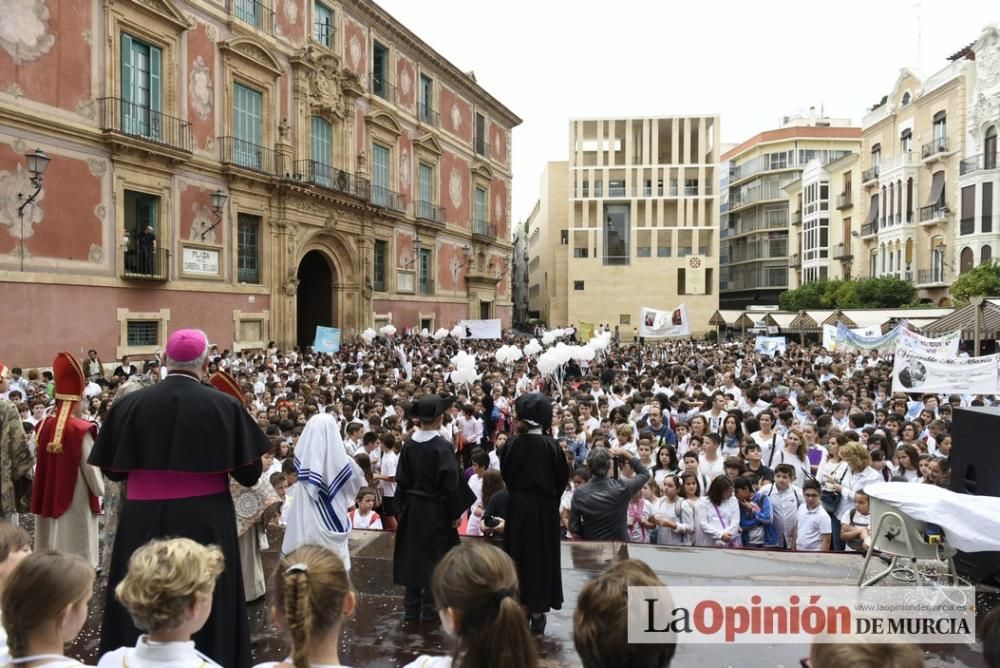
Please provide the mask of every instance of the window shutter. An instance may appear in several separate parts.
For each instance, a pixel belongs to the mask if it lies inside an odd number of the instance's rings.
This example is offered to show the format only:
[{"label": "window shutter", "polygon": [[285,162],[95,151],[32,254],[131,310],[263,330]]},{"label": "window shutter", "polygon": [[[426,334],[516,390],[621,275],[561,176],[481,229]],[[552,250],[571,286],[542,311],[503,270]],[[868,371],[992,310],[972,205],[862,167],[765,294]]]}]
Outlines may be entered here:
[{"label": "window shutter", "polygon": [[126,103],[130,103],[134,97],[134,84],[132,39],[127,33],[121,33],[121,99]]},{"label": "window shutter", "polygon": [[151,111],[158,112],[162,111],[161,106],[161,93],[162,89],[161,78],[161,67],[162,53],[160,48],[149,46],[150,62],[149,86],[150,94],[150,107]]}]

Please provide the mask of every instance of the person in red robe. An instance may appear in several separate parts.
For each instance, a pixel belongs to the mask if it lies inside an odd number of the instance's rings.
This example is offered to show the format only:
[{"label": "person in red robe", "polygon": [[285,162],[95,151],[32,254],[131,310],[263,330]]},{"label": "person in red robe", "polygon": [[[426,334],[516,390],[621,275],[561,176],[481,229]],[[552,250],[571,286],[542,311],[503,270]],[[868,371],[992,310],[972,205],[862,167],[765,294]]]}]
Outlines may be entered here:
[{"label": "person in red robe", "polygon": [[78,555],[86,559],[96,568],[99,564],[99,532],[98,527],[99,497],[103,495],[103,481],[99,469],[87,463],[97,432],[96,425],[79,417],[82,407],[83,391],[87,382],[81,365],[71,353],[63,352],[58,354],[53,363],[56,406],[55,414],[39,423],[36,455],[37,465],[30,509],[36,516],[35,550],[53,549]]}]

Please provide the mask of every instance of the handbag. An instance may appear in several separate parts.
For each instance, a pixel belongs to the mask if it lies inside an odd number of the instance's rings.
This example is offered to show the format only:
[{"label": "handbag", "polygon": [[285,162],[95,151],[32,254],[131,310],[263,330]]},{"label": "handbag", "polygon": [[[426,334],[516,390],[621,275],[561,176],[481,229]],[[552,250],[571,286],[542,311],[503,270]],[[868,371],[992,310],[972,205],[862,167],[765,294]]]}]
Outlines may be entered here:
[{"label": "handbag", "polygon": [[[830,490],[821,490],[821,502],[824,509],[829,515],[835,515],[842,499],[842,496],[839,492]],[[843,479],[846,478],[847,468],[845,468],[844,472],[838,482],[842,484]]]}]

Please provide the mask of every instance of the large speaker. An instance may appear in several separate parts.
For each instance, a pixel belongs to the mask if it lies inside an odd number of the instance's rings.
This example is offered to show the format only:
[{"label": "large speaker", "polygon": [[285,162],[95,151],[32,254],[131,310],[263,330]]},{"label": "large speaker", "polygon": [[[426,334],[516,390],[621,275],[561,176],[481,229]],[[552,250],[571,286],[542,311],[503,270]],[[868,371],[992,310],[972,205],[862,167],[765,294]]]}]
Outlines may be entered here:
[{"label": "large speaker", "polygon": [[[953,447],[950,457],[951,469],[951,491],[965,494],[1000,497],[1000,409],[975,407],[955,409],[952,423]],[[1000,552],[986,552],[972,553],[958,552],[955,558],[956,565],[960,573],[979,582],[995,581],[1000,582]]]}]

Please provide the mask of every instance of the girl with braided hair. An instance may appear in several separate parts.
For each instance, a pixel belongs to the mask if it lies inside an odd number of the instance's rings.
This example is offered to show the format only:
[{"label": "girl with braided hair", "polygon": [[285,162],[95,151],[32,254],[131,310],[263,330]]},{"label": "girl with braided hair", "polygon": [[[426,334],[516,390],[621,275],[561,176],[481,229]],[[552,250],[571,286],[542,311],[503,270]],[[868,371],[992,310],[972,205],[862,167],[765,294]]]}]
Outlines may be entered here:
[{"label": "girl with braided hair", "polygon": [[336,553],[325,547],[308,544],[296,549],[279,561],[273,579],[271,588],[275,596],[273,612],[276,623],[287,630],[291,638],[292,647],[291,656],[279,663],[269,662],[259,664],[254,668],[342,668],[338,651],[343,622],[353,614],[356,604],[356,597],[343,562]]},{"label": "girl with braided hair", "polygon": [[536,668],[538,664],[537,650],[531,636],[527,616],[519,601],[518,575],[513,561],[504,551],[483,541],[468,541],[460,544],[449,551],[437,565],[433,573],[432,591],[444,629],[456,641],[452,656],[436,657],[422,655],[405,667],[412,668]]},{"label": "girl with braided hair", "polygon": [[36,668],[66,668],[85,665],[63,654],[64,646],[75,639],[85,623],[95,577],[94,568],[83,558],[50,550],[42,550],[28,555],[11,572],[5,582],[0,602],[3,622],[11,657],[9,665]]}]

